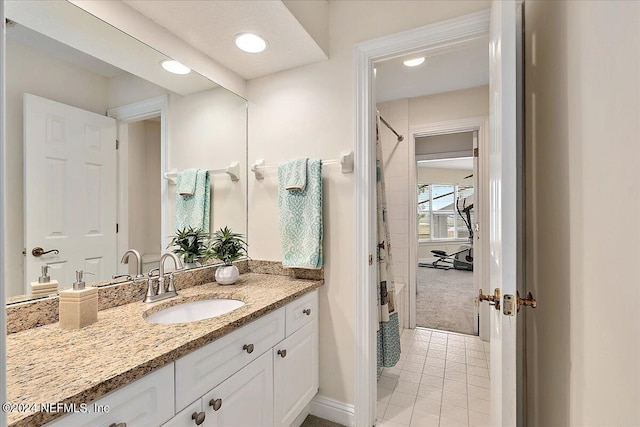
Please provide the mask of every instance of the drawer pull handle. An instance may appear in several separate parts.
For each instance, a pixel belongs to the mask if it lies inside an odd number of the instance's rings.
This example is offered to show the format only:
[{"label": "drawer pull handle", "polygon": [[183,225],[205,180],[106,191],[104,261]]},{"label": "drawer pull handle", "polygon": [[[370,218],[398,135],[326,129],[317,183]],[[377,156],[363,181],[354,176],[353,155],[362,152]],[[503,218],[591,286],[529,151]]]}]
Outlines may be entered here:
[{"label": "drawer pull handle", "polygon": [[191,417],[195,422],[196,425],[202,425],[205,420],[205,413],[203,412],[197,413],[199,412],[194,412]]},{"label": "drawer pull handle", "polygon": [[251,354],[254,350],[254,345],[252,344],[246,344],[243,346],[243,350],[244,350],[249,354]]},{"label": "drawer pull handle", "polygon": [[211,399],[209,403],[209,405],[214,409],[212,410],[217,411],[221,408],[222,404],[222,399],[218,398],[219,399]]},{"label": "drawer pull handle", "polygon": [[305,309],[303,311],[304,315],[305,313],[308,317],[311,313],[311,309],[309,308]]},{"label": "drawer pull handle", "polygon": [[127,427],[127,424],[125,423],[113,423],[108,426],[110,427]]},{"label": "drawer pull handle", "polygon": [[281,356],[283,358],[285,358],[287,353],[287,351],[285,350],[278,350],[277,354]]}]

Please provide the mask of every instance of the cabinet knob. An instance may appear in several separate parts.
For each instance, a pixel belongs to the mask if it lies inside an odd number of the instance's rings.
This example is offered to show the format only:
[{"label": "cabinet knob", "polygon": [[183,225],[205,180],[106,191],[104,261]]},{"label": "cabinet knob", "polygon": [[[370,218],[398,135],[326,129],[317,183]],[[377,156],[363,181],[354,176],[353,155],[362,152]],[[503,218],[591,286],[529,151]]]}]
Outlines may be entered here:
[{"label": "cabinet knob", "polygon": [[222,404],[222,399],[218,398],[219,399],[211,399],[208,405],[212,407],[214,411],[218,411],[221,408]]},{"label": "cabinet knob", "polygon": [[195,422],[196,425],[202,425],[205,420],[205,413],[203,412],[194,412],[191,417]]},{"label": "cabinet knob", "polygon": [[125,423],[113,423],[108,426],[110,427],[127,427],[127,424]]},{"label": "cabinet knob", "polygon": [[308,317],[311,313],[311,309],[309,308],[305,309],[303,311],[304,315],[305,313]]},{"label": "cabinet knob", "polygon": [[277,354],[281,356],[283,358],[285,358],[287,353],[287,351],[285,350],[278,350]]},{"label": "cabinet knob", "polygon": [[249,354],[251,354],[254,350],[254,345],[252,344],[246,344],[243,346],[243,350],[244,350]]}]

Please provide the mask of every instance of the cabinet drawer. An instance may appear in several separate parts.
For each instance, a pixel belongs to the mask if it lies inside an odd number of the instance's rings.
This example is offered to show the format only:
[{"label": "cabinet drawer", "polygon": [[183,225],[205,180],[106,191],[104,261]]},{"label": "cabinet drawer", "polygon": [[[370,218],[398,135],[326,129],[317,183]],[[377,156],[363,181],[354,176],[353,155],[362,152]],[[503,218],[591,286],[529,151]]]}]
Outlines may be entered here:
[{"label": "cabinet drawer", "polygon": [[[196,351],[181,358],[176,361],[176,410],[180,411],[192,402],[199,398],[246,365],[274,346],[284,338],[285,326],[285,313],[283,307]],[[249,354],[249,348],[245,350],[244,346],[252,346],[252,350]]]},{"label": "cabinet drawer", "polygon": [[[47,424],[47,427],[67,427],[71,426],[78,427],[107,427],[114,423],[126,423],[127,427],[138,427],[159,426],[174,416],[174,365],[172,363],[120,389],[115,391],[92,403],[87,405],[91,412],[86,414],[80,413],[73,414]],[[108,412],[104,413],[92,411],[95,407],[108,408]]]},{"label": "cabinet drawer", "polygon": [[[193,413],[198,414],[202,412],[202,399],[198,399],[186,408],[177,414],[170,420],[166,423],[161,426],[164,427],[195,427],[196,423],[193,417]],[[203,427],[207,425],[206,414],[205,415],[205,421],[202,425]]]},{"label": "cabinet drawer", "polygon": [[305,325],[318,317],[318,291],[316,290],[301,297],[290,303],[285,307],[286,311],[286,336],[289,336],[296,331]]}]

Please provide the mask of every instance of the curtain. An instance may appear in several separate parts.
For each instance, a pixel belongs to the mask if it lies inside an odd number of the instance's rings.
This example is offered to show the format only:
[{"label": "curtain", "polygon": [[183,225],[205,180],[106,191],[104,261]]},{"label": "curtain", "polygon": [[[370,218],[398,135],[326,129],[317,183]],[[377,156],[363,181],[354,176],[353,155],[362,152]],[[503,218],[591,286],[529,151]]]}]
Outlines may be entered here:
[{"label": "curtain", "polygon": [[395,295],[394,288],[393,271],[388,224],[382,152],[379,135],[379,126],[380,120],[378,114],[376,122],[376,181],[377,189],[377,253],[378,269],[377,292],[378,316],[377,343],[377,374],[379,378],[383,367],[390,367],[395,366],[399,359],[401,350],[400,348],[399,321],[394,299]]}]

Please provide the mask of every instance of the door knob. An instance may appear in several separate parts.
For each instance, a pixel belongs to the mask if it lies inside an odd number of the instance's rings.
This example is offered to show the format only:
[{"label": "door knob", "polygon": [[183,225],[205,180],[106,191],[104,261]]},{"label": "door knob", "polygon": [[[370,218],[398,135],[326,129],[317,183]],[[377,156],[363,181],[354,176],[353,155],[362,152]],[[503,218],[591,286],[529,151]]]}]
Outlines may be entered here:
[{"label": "door knob", "polygon": [[44,251],[44,249],[40,247],[36,247],[32,249],[32,255],[36,257],[40,257],[41,256],[52,252],[57,255],[58,253],[59,255],[59,250],[55,249]]},{"label": "door knob", "polygon": [[496,310],[500,310],[500,289],[496,288],[493,295],[487,295],[483,294],[483,290],[481,288],[479,291],[479,296],[478,296],[480,301],[488,301],[490,305],[493,305]]},{"label": "door knob", "polygon": [[534,308],[538,307],[537,306],[537,301],[533,296],[531,292],[528,292],[528,293],[525,299],[521,298],[519,292],[517,292],[517,311],[519,311],[522,305],[523,306]]}]

